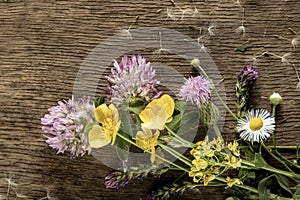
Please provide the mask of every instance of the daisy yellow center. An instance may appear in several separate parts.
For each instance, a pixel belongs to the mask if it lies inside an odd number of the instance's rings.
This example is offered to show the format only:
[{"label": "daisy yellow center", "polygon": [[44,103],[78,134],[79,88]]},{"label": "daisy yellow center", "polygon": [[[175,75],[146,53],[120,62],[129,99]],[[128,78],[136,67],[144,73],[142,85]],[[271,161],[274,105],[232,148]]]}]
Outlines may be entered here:
[{"label": "daisy yellow center", "polygon": [[256,131],[261,129],[263,126],[263,120],[259,117],[255,117],[251,119],[250,122],[250,128],[252,131]]}]

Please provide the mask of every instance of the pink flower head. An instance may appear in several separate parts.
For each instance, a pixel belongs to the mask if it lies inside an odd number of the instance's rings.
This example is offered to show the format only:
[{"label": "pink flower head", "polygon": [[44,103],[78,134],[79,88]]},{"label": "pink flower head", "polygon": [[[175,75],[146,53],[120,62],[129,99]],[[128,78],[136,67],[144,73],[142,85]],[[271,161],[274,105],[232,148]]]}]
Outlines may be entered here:
[{"label": "pink flower head", "polygon": [[196,77],[192,77],[188,78],[184,84],[181,88],[179,94],[181,98],[181,100],[185,101],[190,102],[197,105],[199,108],[202,104],[206,103],[210,96],[210,84],[208,80],[202,76],[198,76]]}]

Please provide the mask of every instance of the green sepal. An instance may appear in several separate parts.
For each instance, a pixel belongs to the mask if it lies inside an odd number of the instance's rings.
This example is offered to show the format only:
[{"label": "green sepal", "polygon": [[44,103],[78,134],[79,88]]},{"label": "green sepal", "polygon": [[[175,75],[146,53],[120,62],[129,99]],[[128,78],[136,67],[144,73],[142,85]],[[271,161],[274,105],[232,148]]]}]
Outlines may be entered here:
[{"label": "green sepal", "polygon": [[101,96],[99,97],[97,99],[96,98],[94,102],[95,108],[96,108],[102,104],[105,103],[105,97]]}]

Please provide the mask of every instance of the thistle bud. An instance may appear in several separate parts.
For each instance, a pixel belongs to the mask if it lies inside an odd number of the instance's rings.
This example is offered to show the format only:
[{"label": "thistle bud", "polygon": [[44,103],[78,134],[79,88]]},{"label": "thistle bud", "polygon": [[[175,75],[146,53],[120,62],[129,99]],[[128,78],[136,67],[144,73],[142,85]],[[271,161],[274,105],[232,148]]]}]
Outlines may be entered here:
[{"label": "thistle bud", "polygon": [[195,58],[191,61],[191,65],[195,67],[200,65],[200,60],[196,58]]}]

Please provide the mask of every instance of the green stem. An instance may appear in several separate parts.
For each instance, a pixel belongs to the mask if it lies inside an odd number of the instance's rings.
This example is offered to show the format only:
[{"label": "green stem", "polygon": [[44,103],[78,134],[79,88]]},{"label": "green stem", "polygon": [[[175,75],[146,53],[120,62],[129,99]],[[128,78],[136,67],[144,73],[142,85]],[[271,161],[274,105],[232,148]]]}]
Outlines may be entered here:
[{"label": "green stem", "polygon": [[188,147],[192,148],[196,146],[197,145],[193,143],[186,140],[179,136],[175,133],[167,126],[165,126],[167,130],[171,135],[177,139],[183,144],[187,145]]},{"label": "green stem", "polygon": [[[255,188],[245,185],[235,184],[234,186],[245,189],[249,191],[253,192],[257,194],[259,194],[259,191]],[[222,182],[227,183],[227,180],[224,178],[220,177],[216,177],[216,179]]]},{"label": "green stem", "polygon": [[223,100],[221,96],[219,94],[213,82],[206,73],[204,69],[199,65],[197,65],[197,66],[205,78],[208,79],[211,85],[211,88],[215,93],[217,97],[227,111],[231,114],[234,119],[238,121],[238,118],[231,110]]},{"label": "green stem", "polygon": [[[157,157],[157,158],[162,160],[179,169],[186,172],[190,172],[188,170],[168,160],[156,154],[155,153],[155,157]],[[129,139],[125,137],[121,134],[117,133],[118,136],[127,142],[143,150],[144,149]]]},{"label": "green stem", "polygon": [[221,136],[221,133],[218,126],[217,126],[215,122],[213,125],[213,128],[216,133],[218,137]]},{"label": "green stem", "polygon": [[[269,148],[285,149],[297,149],[300,147],[296,146],[266,146]],[[239,146],[238,148],[242,149],[245,148],[250,148],[247,146]]]},{"label": "green stem", "polygon": [[276,113],[276,105],[273,105],[272,110],[272,117],[275,117]]},{"label": "green stem", "polygon": [[[300,175],[295,173],[293,173],[286,171],[282,170],[269,166],[262,166],[264,167],[260,167],[260,169],[263,169],[268,171],[277,173],[283,175],[287,176],[287,177],[300,179]],[[254,169],[256,168],[255,164],[246,160],[241,160],[242,162],[242,164],[244,164],[254,168]]]},{"label": "green stem", "polygon": [[159,146],[172,155],[176,158],[177,158],[184,163],[190,167],[192,166],[191,162],[188,158],[181,154],[169,147],[163,144],[158,142]]},{"label": "green stem", "polygon": [[300,166],[293,162],[284,157],[276,148],[275,151],[275,152],[277,155],[278,156],[286,162],[291,165],[299,169],[300,169]]},{"label": "green stem", "polygon": [[261,143],[264,148],[265,149],[266,149],[269,154],[275,159],[283,165],[284,165],[286,169],[292,173],[294,173],[288,166],[286,163],[287,162],[285,162],[279,158],[274,154],[271,152],[269,148],[265,145],[263,141],[261,141]]}]

